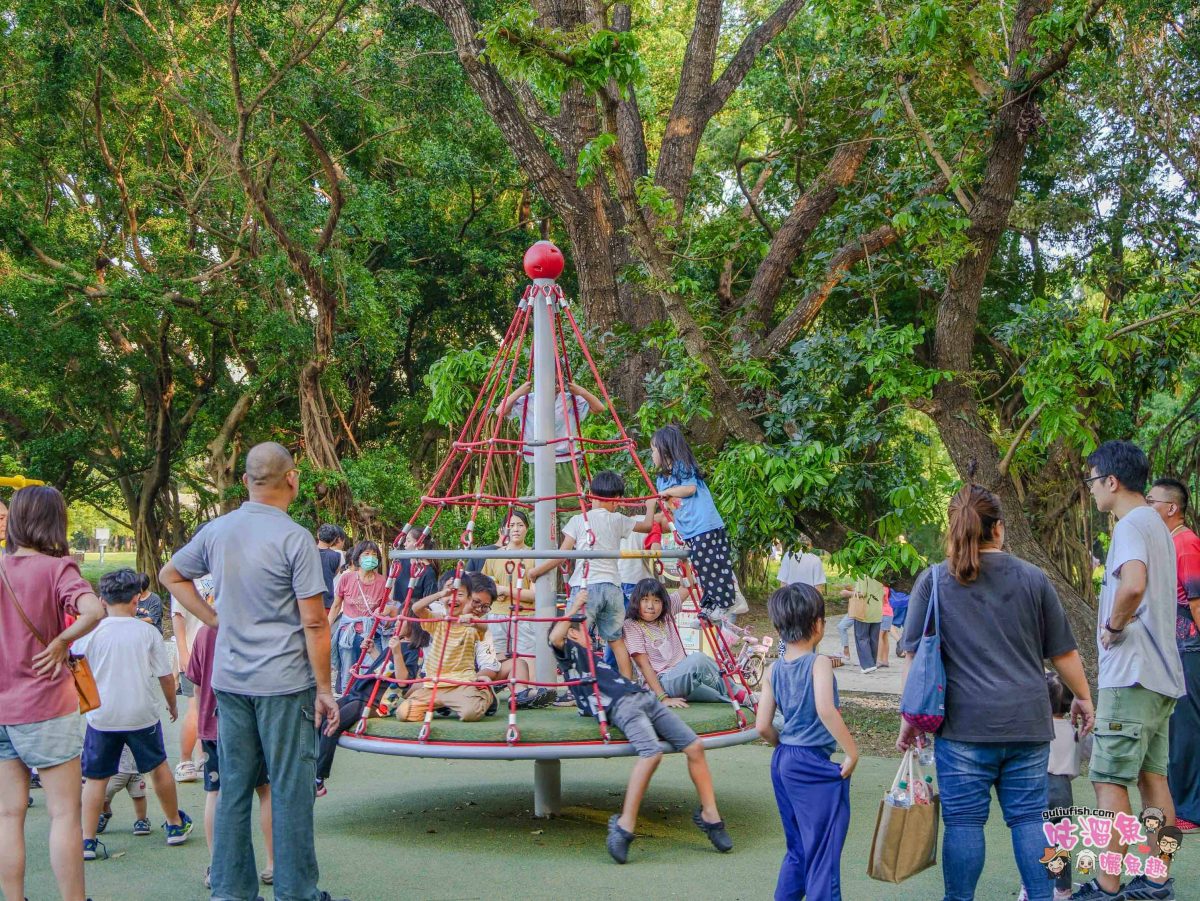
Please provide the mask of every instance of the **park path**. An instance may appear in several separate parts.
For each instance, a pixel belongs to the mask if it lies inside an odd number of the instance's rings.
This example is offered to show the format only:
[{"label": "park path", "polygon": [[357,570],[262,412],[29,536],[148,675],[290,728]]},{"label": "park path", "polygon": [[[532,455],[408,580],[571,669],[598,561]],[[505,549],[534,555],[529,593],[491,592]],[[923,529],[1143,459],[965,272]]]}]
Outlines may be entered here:
[{"label": "park path", "polygon": [[[895,656],[895,641],[889,641],[890,666],[881,668],[872,673],[863,673],[857,662],[857,656],[851,632],[850,660],[844,665],[836,670],[837,684],[840,691],[864,692],[899,695],[901,691],[901,675],[904,661]],[[832,655],[838,655],[842,653],[837,627],[843,616],[834,616],[827,621],[824,637],[819,647],[820,652]]]}]

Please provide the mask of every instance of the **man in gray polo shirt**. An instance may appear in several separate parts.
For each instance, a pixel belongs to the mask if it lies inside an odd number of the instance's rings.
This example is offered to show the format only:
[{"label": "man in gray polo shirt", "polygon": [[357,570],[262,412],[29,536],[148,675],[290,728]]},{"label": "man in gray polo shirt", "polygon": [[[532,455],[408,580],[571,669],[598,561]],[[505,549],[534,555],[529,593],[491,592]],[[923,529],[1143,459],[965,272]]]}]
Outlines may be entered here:
[{"label": "man in gray polo shirt", "polygon": [[[307,901],[327,901],[329,894],[319,890],[313,830],[317,728],[331,734],[338,724],[338,709],[330,687],[330,635],[323,599],[325,585],[318,552],[308,533],[286,513],[298,492],[298,472],[287,449],[276,443],[262,443],[249,450],[243,480],[250,497],[238,510],[213,520],[163,567],[159,580],[182,605],[211,627],[220,624],[214,649],[212,679],[219,715],[218,752],[221,789],[216,816],[211,877],[213,898],[251,901],[258,897],[258,880],[251,838],[251,800],[264,760],[272,786],[272,811],[275,830],[275,890],[278,897]],[[215,604],[211,609],[196,591],[191,581],[209,572],[214,582]]]}]

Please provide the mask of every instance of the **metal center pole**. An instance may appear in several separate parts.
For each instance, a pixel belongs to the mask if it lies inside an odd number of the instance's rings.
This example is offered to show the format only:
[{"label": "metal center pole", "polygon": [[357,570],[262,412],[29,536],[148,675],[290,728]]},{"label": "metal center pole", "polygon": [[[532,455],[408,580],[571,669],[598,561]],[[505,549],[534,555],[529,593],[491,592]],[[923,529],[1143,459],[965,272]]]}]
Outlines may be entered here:
[{"label": "metal center pole", "polygon": [[[534,517],[534,550],[551,552],[554,548],[554,523],[557,510],[555,457],[557,445],[551,443],[555,437],[555,407],[557,396],[555,356],[556,352],[552,323],[552,297],[547,289],[554,284],[554,279],[538,278],[533,283],[540,289],[534,299],[533,382],[532,397],[536,445],[533,451],[533,472],[534,494],[542,499],[535,502]],[[535,764],[535,817],[547,817],[559,813],[561,808],[561,765],[559,760],[537,760]],[[547,638],[551,623],[537,623],[535,681],[546,683],[555,681],[556,666]],[[557,572],[552,570],[537,581],[535,587],[535,611],[538,618],[556,616],[556,590]]]}]

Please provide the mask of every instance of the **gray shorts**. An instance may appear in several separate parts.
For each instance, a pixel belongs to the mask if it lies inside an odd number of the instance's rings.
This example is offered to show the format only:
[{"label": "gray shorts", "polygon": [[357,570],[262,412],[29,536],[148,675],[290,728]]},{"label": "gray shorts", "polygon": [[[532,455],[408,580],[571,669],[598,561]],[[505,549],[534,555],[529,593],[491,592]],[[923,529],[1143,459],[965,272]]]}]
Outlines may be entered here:
[{"label": "gray shorts", "polygon": [[178,695],[189,698],[194,697],[194,685],[183,672],[178,674]]},{"label": "gray shorts", "polygon": [[641,692],[624,696],[616,702],[610,712],[611,721],[637,750],[640,757],[654,757],[663,752],[659,740],[666,742],[674,751],[681,751],[695,742],[699,737],[689,726],[650,692]]},{"label": "gray shorts", "polygon": [[81,755],[83,744],[82,719],[78,711],[64,716],[29,724],[9,725],[0,725],[0,761],[18,759],[28,767],[49,768],[66,762]]},{"label": "gray shorts", "polygon": [[881,622],[881,632],[886,633],[893,627],[893,615],[883,615]]}]

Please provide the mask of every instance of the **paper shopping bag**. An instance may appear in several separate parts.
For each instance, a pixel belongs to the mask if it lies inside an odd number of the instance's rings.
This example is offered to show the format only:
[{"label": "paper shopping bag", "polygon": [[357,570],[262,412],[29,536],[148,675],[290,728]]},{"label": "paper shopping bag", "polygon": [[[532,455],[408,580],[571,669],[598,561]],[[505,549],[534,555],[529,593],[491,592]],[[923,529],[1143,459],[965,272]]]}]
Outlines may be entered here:
[{"label": "paper shopping bag", "polygon": [[[940,813],[940,798],[934,790],[928,802],[907,807],[890,806],[885,800],[880,802],[872,845],[868,862],[868,876],[877,880],[892,883],[898,883],[935,864]],[[905,756],[893,785],[893,791],[905,772],[911,786],[924,778],[915,761],[915,754],[910,750]]]}]

